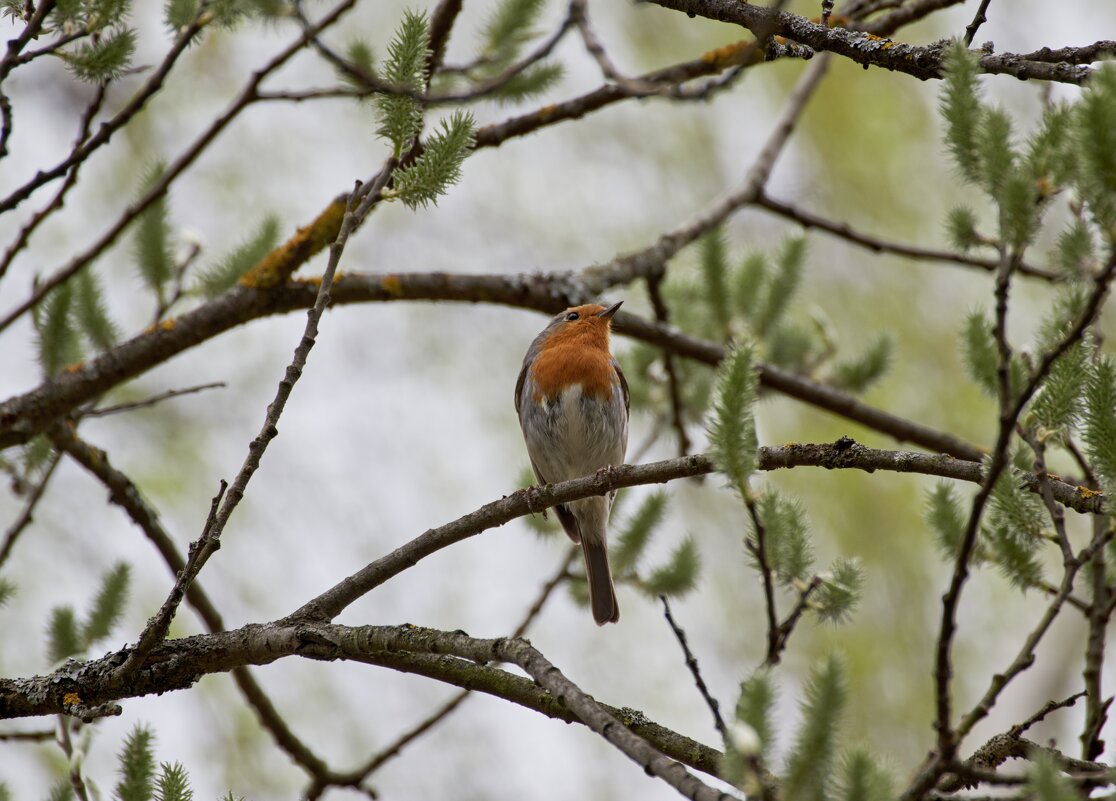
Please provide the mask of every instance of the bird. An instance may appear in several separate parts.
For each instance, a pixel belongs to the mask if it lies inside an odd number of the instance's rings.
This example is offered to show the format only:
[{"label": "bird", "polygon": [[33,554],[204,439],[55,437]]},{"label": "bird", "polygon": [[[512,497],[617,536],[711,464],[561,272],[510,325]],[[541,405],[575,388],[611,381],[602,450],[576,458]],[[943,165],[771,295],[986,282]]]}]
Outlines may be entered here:
[{"label": "bird", "polygon": [[[586,476],[624,461],[627,444],[629,412],[629,388],[619,364],[610,352],[609,335],[613,316],[622,304],[623,300],[610,306],[590,304],[571,307],[555,316],[529,346],[515,387],[515,406],[534,473],[542,485]],[[615,491],[606,496],[596,496],[557,505],[554,510],[566,534],[582,548],[593,617],[599,626],[619,620],[619,611],[608,557],[607,526]]]}]

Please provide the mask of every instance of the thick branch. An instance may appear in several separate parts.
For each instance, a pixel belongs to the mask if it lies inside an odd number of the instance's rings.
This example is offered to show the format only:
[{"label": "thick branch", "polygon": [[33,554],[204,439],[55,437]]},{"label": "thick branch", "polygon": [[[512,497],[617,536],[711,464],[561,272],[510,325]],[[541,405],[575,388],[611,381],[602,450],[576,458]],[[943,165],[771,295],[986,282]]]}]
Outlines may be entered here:
[{"label": "thick branch", "polygon": [[[312,280],[291,282],[268,292],[238,287],[177,318],[166,321],[90,361],[59,374],[33,390],[0,403],[0,449],[28,441],[60,415],[190,348],[250,320],[312,306],[317,295],[317,283]],[[331,295],[334,304],[407,300],[435,300],[497,303],[552,314],[566,307],[596,299],[585,291],[576,274],[458,275],[443,273],[417,273],[374,275],[344,273],[336,278]],[[906,442],[974,461],[979,461],[983,452],[958,437],[918,424],[869,405],[847,393],[777,367],[764,365],[760,368],[762,385]],[[672,328],[621,312],[614,318],[618,332],[713,366],[725,355],[722,345],[692,337]]]},{"label": "thick branch", "polygon": [[[373,562],[305,605],[290,616],[290,620],[330,620],[360,597],[438,550],[529,513],[536,513],[557,504],[610,492],[623,487],[659,483],[713,472],[715,466],[707,456],[699,454],[641,465],[623,465],[594,475],[555,484],[524,489],[482,507],[446,525],[429,530],[387,555]],[[878,470],[921,473],[981,483],[981,465],[947,456],[870,449],[845,439],[830,445],[792,445],[759,449],[758,469],[770,470],[800,466],[820,466],[829,469],[852,468],[871,472]],[[1100,512],[1103,508],[1102,497],[1051,478],[1049,482],[1053,494],[1059,501],[1082,512]]]},{"label": "thick branch", "polygon": [[[443,632],[411,626],[353,628],[330,624],[292,624],[252,624],[233,631],[202,635],[165,642],[156,647],[145,667],[123,686],[111,683],[118,665],[127,658],[126,650],[83,663],[71,661],[53,674],[25,679],[0,679],[0,719],[60,713],[75,695],[86,705],[188,688],[202,676],[248,665],[266,665],[284,657],[299,656],[320,660],[352,660],[393,668],[506,698],[560,719],[582,721],[649,771],[667,781],[692,798],[719,798],[724,797],[695,778],[678,763],[662,755],[664,751],[702,771],[716,772],[721,754],[651,723],[637,713],[600,706],[565,677],[526,641],[517,639],[481,640],[459,632]],[[512,662],[532,676],[529,680],[476,662]]]},{"label": "thick branch", "polygon": [[[769,31],[820,51],[833,52],[866,67],[873,66],[904,73],[923,80],[941,77],[943,50],[940,43],[927,46],[917,46],[891,40],[863,31],[827,27],[800,16],[734,0],[650,0],[655,4],[688,14],[739,25],[756,33]],[[979,53],[981,69],[987,73],[1012,75],[1022,80],[1035,79],[1080,84],[1084,83],[1093,72],[1088,66],[1027,60],[1020,55]]]}]

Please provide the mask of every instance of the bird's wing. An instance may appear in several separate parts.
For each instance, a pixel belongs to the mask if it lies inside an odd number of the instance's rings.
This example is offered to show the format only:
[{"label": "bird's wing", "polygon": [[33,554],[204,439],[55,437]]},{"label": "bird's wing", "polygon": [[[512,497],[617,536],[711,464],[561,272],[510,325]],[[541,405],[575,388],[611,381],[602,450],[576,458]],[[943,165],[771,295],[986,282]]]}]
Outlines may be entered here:
[{"label": "bird's wing", "polygon": [[630,396],[628,384],[621,368],[617,360],[612,357],[611,364],[617,375],[620,381],[626,414],[630,413]]},{"label": "bird's wing", "polygon": [[515,388],[515,396],[514,401],[517,417],[520,413],[521,401],[521,396],[528,372],[529,362],[525,359],[517,380]]}]

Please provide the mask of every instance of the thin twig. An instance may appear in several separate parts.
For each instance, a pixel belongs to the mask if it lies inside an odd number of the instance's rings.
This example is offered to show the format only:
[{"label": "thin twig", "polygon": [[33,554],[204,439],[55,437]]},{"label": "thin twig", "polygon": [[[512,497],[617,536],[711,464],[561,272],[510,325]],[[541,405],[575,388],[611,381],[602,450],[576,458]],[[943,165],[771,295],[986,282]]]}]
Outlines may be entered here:
[{"label": "thin twig", "polygon": [[1102,40],[1092,44],[1080,47],[1068,47],[1057,49],[1045,47],[1033,52],[1021,55],[1020,58],[1027,61],[1075,64],[1090,64],[1116,54],[1116,40]]},{"label": "thin twig", "polygon": [[1011,413],[1010,365],[1012,352],[1006,331],[1011,277],[1021,255],[1018,250],[1011,252],[1002,244],[995,285],[996,312],[993,333],[997,349],[996,375],[998,384],[999,428],[997,439],[980,490],[973,499],[961,544],[958,550],[949,586],[942,599],[942,609],[934,668],[937,745],[937,755],[942,764],[954,763],[960,735],[952,727],[952,646],[957,627],[957,613],[963,588],[970,574],[970,561],[976,545],[976,538],[983,512],[1002,471],[1007,463],[1007,452],[1017,417]]},{"label": "thin twig", "polygon": [[[1110,592],[1107,581],[1105,558],[1105,549],[1099,548],[1093,556],[1090,568],[1092,572],[1092,601],[1088,618],[1088,635],[1085,649],[1083,675],[1086,693],[1086,713],[1081,735],[1081,755],[1084,760],[1095,760],[1103,753],[1105,744],[1101,736],[1107,717],[1107,710],[1113,699],[1104,699],[1102,682],[1107,630],[1111,614],[1108,609],[1108,597]],[[1111,522],[1106,518],[1094,518],[1093,523],[1093,535],[1095,539],[1101,537]]]},{"label": "thin twig", "polygon": [[745,535],[745,546],[752,553],[760,572],[763,584],[767,627],[767,649],[764,661],[765,666],[778,664],[780,657],[780,650],[778,646],[778,616],[775,596],[773,572],[767,557],[766,528],[761,519],[755,498],[746,492],[743,498],[753,526],[754,540]]},{"label": "thin twig", "polygon": [[636,252],[619,257],[606,264],[587,268],[581,272],[580,278],[590,292],[662,271],[664,264],[684,247],[695,241],[740,209],[754,202],[760,196],[778,157],[785,146],[808,102],[827,72],[828,58],[822,57],[814,60],[796,84],[767,140],[749,169],[742,184],[707,209],[676,228],[660,236],[653,245]]},{"label": "thin twig", "polygon": [[[384,764],[400,754],[405,747],[448,717],[473,693],[468,688],[452,696],[441,707],[379,751],[360,767],[350,772],[336,774],[326,780],[315,779],[305,792],[307,800],[319,797],[329,786],[350,787],[359,787],[377,770]],[[525,615],[511,636],[515,638],[523,636],[560,584],[568,579],[570,566],[579,554],[578,549],[570,548],[555,574],[543,586]]]},{"label": "thin twig", "polygon": [[301,376],[311,350],[315,344],[320,319],[330,301],[330,288],[348,237],[356,227],[359,216],[378,202],[396,164],[392,157],[368,187],[358,184],[350,198],[341,229],[331,248],[330,258],[322,278],[314,306],[308,313],[304,332],[267,411],[260,431],[249,445],[248,454],[231,486],[222,481],[220,491],[215,498],[202,535],[191,547],[186,566],[180,573],[170,594],[157,614],[151,620],[119,672],[121,680],[142,667],[152,648],[165,638],[176,611],[191,584],[211,557],[220,547],[220,538],[233,512],[237,507],[269,444],[278,434],[277,425],[295,385]]},{"label": "thin twig", "polygon": [[[755,202],[756,206],[797,223],[805,228],[820,230],[877,253],[889,253],[921,261],[938,262],[978,268],[988,272],[995,272],[999,260],[982,258],[962,253],[914,246],[904,243],[887,240],[858,231],[845,222],[834,221],[804,210],[792,204],[774,199],[762,192]],[[1018,269],[1019,273],[1052,282],[1058,279],[1055,273],[1021,262]]]},{"label": "thin twig", "polygon": [[46,491],[47,485],[55,470],[60,460],[60,453],[55,452],[51,456],[46,468],[38,482],[33,487],[19,515],[6,531],[3,542],[0,546],[0,567],[8,559],[16,542],[22,533],[33,520],[34,510]]},{"label": "thin twig", "polygon": [[[794,607],[783,622],[777,627],[776,640],[776,655],[784,650],[794,629],[806,611],[809,607],[809,598],[824,584],[820,576],[814,575],[799,591],[799,596]],[[777,661],[768,664],[777,664]]]},{"label": "thin twig", "polygon": [[[357,0],[343,0],[327,14],[309,31],[305,32],[253,75],[237,97],[178,158],[171,162],[156,182],[137,200],[127,207],[121,216],[91,245],[74,257],[63,267],[57,270],[41,281],[29,297],[0,319],[0,333],[42,300],[53,288],[66,281],[97,257],[114,242],[142,212],[166,193],[175,179],[187,169],[225,128],[247,108],[259,99],[257,90],[262,81],[303,49],[310,35],[314,35],[336,22]],[[96,134],[73,153],[86,153],[80,159],[72,157],[64,162],[67,169],[75,162],[88,157],[86,152],[100,142],[99,138],[123,112],[101,126]],[[199,30],[196,23],[183,31],[176,43],[184,49],[188,43],[187,33]],[[173,61],[168,61],[160,68],[168,70]],[[0,213],[6,208],[0,201]]]},{"label": "thin twig", "polygon": [[1027,777],[1001,775],[995,770],[1009,759],[1034,760],[1038,755],[1043,755],[1076,781],[1089,781],[1104,784],[1116,783],[1111,767],[1102,763],[1069,757],[1053,747],[1044,746],[1010,732],[995,735],[973,753],[971,757],[952,768],[936,789],[946,792],[955,792],[981,784],[1000,786],[1024,783]]},{"label": "thin twig", "polygon": [[[76,184],[80,168],[85,163],[84,159],[73,164],[69,169],[62,184],[48,203],[32,216],[20,230],[15,239],[5,252],[0,264],[0,278],[5,275],[16,255],[26,246],[35,230],[48,218],[63,207],[67,195]],[[90,136],[92,122],[101,108],[106,97],[107,81],[100,83],[92,101],[87,105],[79,125],[79,131],[74,147],[80,147]]]},{"label": "thin twig", "polygon": [[[943,599],[935,666],[936,698],[936,726],[938,733],[938,762],[935,770],[953,761],[958,739],[967,729],[964,722],[957,732],[952,731],[950,717],[951,703],[949,686],[952,676],[950,656],[961,592],[969,574],[969,563],[974,547],[982,513],[994,486],[1007,462],[1007,452],[1015,426],[1024,407],[1047,376],[1055,361],[1079,341],[1098,314],[1116,268],[1116,249],[1112,254],[1104,270],[1095,278],[1093,290],[1079,318],[1056,346],[1047,352],[1018,396],[1013,399],[1010,392],[1009,364],[1012,352],[1006,335],[1007,300],[1012,272],[1017,265],[1018,255],[1005,251],[996,284],[996,319],[994,331],[999,356],[997,370],[1000,401],[999,433],[981,489],[974,498],[949,588]],[[923,774],[909,790],[915,796],[927,790],[934,780],[930,773]],[[1055,599],[1052,608],[1059,607],[1072,588],[1072,580]],[[987,711],[974,718],[975,709],[967,718],[969,727]]]},{"label": "thin twig", "polygon": [[[667,378],[672,424],[678,440],[678,456],[685,456],[689,452],[691,444],[686,429],[681,389],[673,354],[665,349],[662,356],[663,365]],[[656,320],[663,324],[669,324],[669,312],[661,293],[662,276],[658,272],[647,276],[647,288]]]},{"label": "thin twig", "polygon": [[1057,616],[1066,598],[1071,591],[1078,572],[1100,550],[1112,539],[1114,533],[1110,530],[1095,539],[1078,554],[1065,571],[1058,595],[1051,602],[1036,626],[1028,635],[1012,663],[1007,669],[994,675],[986,692],[974,707],[958,724],[955,735],[959,740],[971,732],[974,726],[989,713],[1003,690],[1015,677],[1033,664],[1035,649]]},{"label": "thin twig", "polygon": [[81,801],[89,801],[90,797],[82,774],[83,760],[82,755],[75,759],[74,750],[69,729],[70,719],[65,715],[60,715],[57,720],[56,731],[56,741],[66,758],[68,765],[68,779],[75,796]]},{"label": "thin twig", "polygon": [[153,648],[165,638],[178,608],[211,552],[219,547],[215,523],[218,510],[228,484],[222,480],[217,493],[211,501],[211,508],[200,537],[190,545],[186,562],[183,568],[179,571],[171,591],[157,613],[148,621],[137,642],[119,668],[119,680],[123,681],[142,667]]},{"label": "thin twig", "polygon": [[[0,201],[0,214],[13,209],[40,187],[47,183],[63,176],[77,163],[88,159],[93,152],[109,142],[112,135],[131,120],[161,88],[174,65],[204,26],[197,18],[181,29],[167,54],[151,76],[120,111],[101,125],[96,133],[79,146],[74,148],[67,157],[50,169],[38,171],[34,177]],[[0,82],[14,65],[7,58],[0,65]],[[11,55],[11,42],[9,42],[9,55]],[[40,9],[49,4],[43,3]]]},{"label": "thin twig", "polygon": [[1054,499],[1045,458],[1045,442],[1039,437],[1032,434],[1021,425],[1018,430],[1020,436],[1030,447],[1034,455],[1033,470],[1040,496],[1054,525],[1056,541],[1062,553],[1063,565],[1069,564],[1074,558],[1070,541],[1066,530],[1064,510]]},{"label": "thin twig", "polygon": [[81,416],[85,418],[102,417],[151,407],[169,399],[177,398],[216,388],[224,388],[228,385],[222,381],[201,384],[180,389],[167,390],[142,400],[124,403],[83,411]]},{"label": "thin twig", "polygon": [[698,690],[714,718],[714,726],[720,735],[723,742],[727,742],[729,735],[723,718],[720,711],[720,703],[713,697],[704,681],[696,658],[689,648],[685,632],[675,621],[666,595],[660,593],[659,597],[664,609],[664,616],[682,649],[686,665],[690,671]]},{"label": "thin twig", "polygon": [[0,732],[0,742],[41,742],[47,740],[53,739],[56,735],[55,731],[51,730],[44,730],[40,731],[14,732]]},{"label": "thin twig", "polygon": [[[907,74],[923,80],[941,77],[944,51],[940,44],[920,46],[897,41],[879,42],[884,34],[870,35],[872,26],[866,25],[860,30],[823,26],[804,17],[753,3],[741,3],[724,0],[649,0],[654,4],[670,9],[744,27],[759,35],[761,31],[785,37],[820,53],[834,53],[866,68],[873,66]],[[980,69],[991,74],[1009,74],[1021,79],[1033,79],[1081,85],[1088,81],[1094,70],[1088,67],[1072,64],[1029,61],[1011,53],[998,54],[986,53],[979,57]]]},{"label": "thin twig", "polygon": [[1021,723],[1014,726],[1009,730],[1009,735],[1013,737],[1019,737],[1035,725],[1043,720],[1051,713],[1057,710],[1074,706],[1077,700],[1086,695],[1085,691],[1081,691],[1061,700],[1050,700],[1039,710]]},{"label": "thin twig", "polygon": [[0,90],[0,159],[7,157],[9,155],[8,142],[14,130],[13,110],[10,98]]},{"label": "thin twig", "polygon": [[980,26],[987,21],[986,12],[990,4],[991,0],[982,0],[973,19],[965,29],[964,43],[966,47],[970,47]]},{"label": "thin twig", "polygon": [[[109,501],[122,508],[157,550],[172,573],[177,576],[187,568],[187,562],[178,551],[173,539],[161,523],[158,513],[143,497],[138,488],[130,478],[112,465],[108,455],[102,450],[87,443],[68,428],[61,426],[52,431],[56,445],[103,483],[110,491]],[[248,704],[252,707],[261,723],[281,749],[301,768],[314,777],[330,774],[329,767],[294,734],[247,667],[242,666],[232,669],[232,678]],[[215,605],[205,592],[200,583],[195,580],[187,587],[186,600],[196,612],[209,632],[216,633],[225,630],[225,624]]]},{"label": "thin twig", "polygon": [[40,0],[20,34],[7,42],[6,54],[0,64],[0,82],[3,82],[11,71],[16,65],[16,61],[27,43],[38,38],[49,13],[53,10],[56,4],[56,0]]}]

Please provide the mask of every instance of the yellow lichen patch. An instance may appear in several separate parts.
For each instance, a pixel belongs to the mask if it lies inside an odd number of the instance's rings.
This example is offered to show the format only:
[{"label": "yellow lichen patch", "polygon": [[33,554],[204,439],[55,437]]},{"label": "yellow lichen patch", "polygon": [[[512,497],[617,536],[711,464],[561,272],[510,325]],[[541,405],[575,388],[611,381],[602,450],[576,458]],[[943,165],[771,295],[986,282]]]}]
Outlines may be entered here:
[{"label": "yellow lichen patch", "polygon": [[1088,499],[1099,496],[1103,496],[1105,494],[1100,491],[1091,489],[1083,486],[1077,486],[1076,488],[1079,496],[1084,499]]},{"label": "yellow lichen patch", "polygon": [[239,284],[245,287],[261,289],[272,288],[284,282],[311,257],[334,241],[341,227],[346,208],[346,197],[336,199],[309,225],[298,229],[294,236],[265,256],[240,279]]},{"label": "yellow lichen patch", "polygon": [[69,706],[76,705],[80,705],[82,702],[79,694],[75,692],[69,692],[64,694],[63,699],[63,703]]},{"label": "yellow lichen patch", "polygon": [[175,318],[169,318],[159,323],[159,329],[166,331],[171,331],[175,329],[176,323]]},{"label": "yellow lichen patch", "polygon": [[740,64],[744,62],[744,57],[751,43],[744,40],[702,53],[701,59],[704,63],[709,64],[721,69]]},{"label": "yellow lichen patch", "polygon": [[403,288],[401,279],[398,275],[390,274],[384,276],[381,281],[381,285],[384,291],[389,295],[393,297],[399,298],[403,297]]},{"label": "yellow lichen patch", "polygon": [[79,361],[74,363],[67,365],[63,368],[63,371],[70,374],[75,373],[81,370],[84,366],[84,361]]},{"label": "yellow lichen patch", "polygon": [[537,113],[540,120],[545,122],[557,112],[557,105],[551,104],[541,108]]}]

